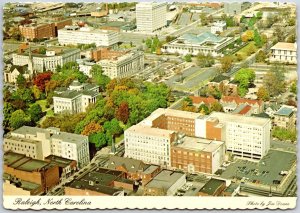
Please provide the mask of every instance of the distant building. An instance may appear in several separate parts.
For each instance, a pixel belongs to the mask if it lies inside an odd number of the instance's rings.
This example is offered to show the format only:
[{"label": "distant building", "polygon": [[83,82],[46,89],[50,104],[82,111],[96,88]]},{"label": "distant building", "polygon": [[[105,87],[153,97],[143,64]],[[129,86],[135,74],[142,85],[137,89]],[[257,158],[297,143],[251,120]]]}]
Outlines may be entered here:
[{"label": "distant building", "polygon": [[59,169],[57,165],[44,161],[30,158],[25,156],[25,155],[12,152],[4,152],[4,158],[3,173],[5,174],[4,178],[6,179],[4,186],[4,195],[37,195],[46,192],[59,183]]},{"label": "distant building", "polygon": [[4,70],[4,81],[10,83],[16,83],[17,79],[17,78],[21,73],[25,79],[29,79],[30,78],[30,74],[28,70],[28,66],[26,65],[20,66],[12,65],[8,70]]},{"label": "distant building", "polygon": [[71,19],[68,19],[64,20],[60,20],[54,21],[54,20],[47,23],[36,23],[25,25],[23,25],[19,26],[19,28],[21,35],[25,38],[29,40],[38,39],[43,39],[48,38],[46,39],[52,38],[57,36],[57,30],[61,29],[66,26],[68,25],[72,25],[72,21]]},{"label": "distant building", "polygon": [[225,29],[226,31],[226,22],[222,21],[217,21],[219,22],[214,22],[211,27],[211,33],[216,34],[218,34],[224,31]]},{"label": "distant building", "polygon": [[218,179],[212,178],[200,189],[200,191],[198,193],[199,196],[221,196],[222,192],[225,190],[226,186],[226,182],[227,181]]},{"label": "distant building", "polygon": [[211,33],[212,32],[205,32],[199,35],[189,34],[185,34],[167,44],[163,45],[162,50],[162,52],[174,54],[187,55],[187,54],[196,55],[200,53],[207,55],[209,54],[213,56],[218,56],[221,54],[221,50],[228,46],[230,44],[234,42],[234,39],[231,37],[221,37]]},{"label": "distant building", "polygon": [[89,60],[84,60],[80,59],[76,61],[78,63],[79,67],[79,71],[83,73],[89,77],[90,78],[92,77],[92,73],[91,72],[93,65],[97,64],[96,63]]},{"label": "distant building", "polygon": [[253,113],[256,114],[262,113],[264,110],[264,102],[260,100],[254,100],[237,97],[231,96],[222,96],[221,100],[220,98],[220,103],[221,103],[225,112],[232,112],[236,110],[237,111],[238,106],[242,105],[246,106],[246,105],[250,106]]},{"label": "distant building", "polygon": [[270,59],[269,57],[270,62],[276,62],[293,64],[297,64],[297,45],[298,44],[294,43],[279,42],[271,48],[271,54]]},{"label": "distant building", "polygon": [[41,72],[50,70],[51,71],[55,71],[58,65],[62,67],[65,63],[73,61],[75,61],[80,58],[80,50],[75,48],[55,47],[47,48],[45,54],[44,53],[40,53],[38,49],[31,50],[30,48],[21,53],[16,53],[12,54],[13,61],[13,65],[21,66],[28,65],[30,63],[30,59],[32,56],[32,62],[33,70],[38,71],[36,72]]},{"label": "distant building", "polygon": [[142,181],[143,185],[148,182],[160,171],[160,166],[145,164],[143,161],[139,160],[122,157],[116,156],[110,156],[110,157],[107,163],[107,168],[109,169],[121,171],[125,172],[128,179],[139,181],[140,180]]},{"label": "distant building", "polygon": [[107,58],[99,61],[97,64],[101,65],[104,74],[111,78],[111,79],[118,78],[122,78],[129,77],[144,70],[144,53],[140,51],[134,51],[130,52],[126,52],[121,55],[116,57]]},{"label": "distant building", "polygon": [[228,78],[227,80],[223,75],[219,75],[210,81],[207,85],[208,89],[217,89],[223,94],[221,95],[228,96],[238,96],[238,85],[235,83],[230,82]]},{"label": "distant building", "polygon": [[295,128],[296,114],[293,109],[294,109],[294,107],[286,106],[282,106],[278,111],[274,113],[274,126],[275,126],[287,129]]},{"label": "distant building", "polygon": [[50,155],[56,155],[56,156],[74,160],[78,163],[78,167],[81,168],[89,163],[89,154],[88,137],[86,136],[64,132],[60,132],[58,128],[51,128],[45,129],[34,127],[24,126],[9,133],[4,136],[3,151],[11,151],[16,153],[23,154],[29,157],[36,159],[43,160]]},{"label": "distant building", "polygon": [[218,102],[218,100],[212,97],[207,97],[193,96],[189,96],[189,98],[191,98],[193,105],[197,107],[198,108],[203,104],[204,104],[209,107],[214,103]]},{"label": "distant building", "polygon": [[220,167],[223,164],[225,155],[225,143],[220,141],[209,140],[201,138],[189,137],[185,136],[185,137],[180,138],[172,144],[171,151],[171,166],[180,169],[184,170],[190,173],[199,172],[214,174]]},{"label": "distant building", "polygon": [[242,3],[240,2],[225,2],[224,5],[224,13],[231,16],[238,15],[242,12]]},{"label": "distant building", "polygon": [[164,27],[167,25],[166,13],[167,9],[167,3],[155,2],[141,2],[137,4],[136,5],[136,15],[137,31],[146,32],[151,33]]},{"label": "distant building", "polygon": [[125,196],[125,191],[133,191],[134,181],[126,178],[125,172],[101,168],[98,168],[94,171],[92,171],[81,177],[72,181],[65,186],[65,195],[68,196]]},{"label": "distant building", "polygon": [[116,45],[119,41],[119,33],[114,31],[104,30],[95,29],[88,27],[83,27],[81,28],[77,26],[66,26],[65,28],[58,30],[58,42],[62,45],[66,45],[70,44],[74,45],[81,44],[90,44],[95,43],[96,46],[101,46],[110,47]]},{"label": "distant building", "polygon": [[73,114],[74,113],[85,112],[86,108],[91,104],[97,103],[96,102],[99,95],[100,95],[99,90],[99,86],[92,84],[87,83],[83,84],[79,83],[76,79],[71,84],[68,89],[66,88],[59,88],[54,91],[53,99],[54,109],[54,113],[68,112]]},{"label": "distant building", "polygon": [[149,196],[171,196],[175,194],[177,190],[183,186],[186,182],[186,176],[184,173],[168,170],[162,170],[161,172],[157,174],[154,178],[145,185],[144,190],[144,195]]}]

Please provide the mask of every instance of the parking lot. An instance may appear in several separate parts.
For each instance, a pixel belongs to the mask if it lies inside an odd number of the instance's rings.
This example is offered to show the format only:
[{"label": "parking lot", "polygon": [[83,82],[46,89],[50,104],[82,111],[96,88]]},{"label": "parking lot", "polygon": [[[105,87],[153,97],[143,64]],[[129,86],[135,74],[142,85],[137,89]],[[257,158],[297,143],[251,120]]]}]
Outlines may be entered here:
[{"label": "parking lot", "polygon": [[286,174],[285,170],[286,171],[290,171],[291,167],[295,163],[297,158],[296,154],[282,151],[274,150],[270,150],[266,156],[262,158],[259,162],[255,162],[246,160],[238,160],[227,167],[227,168],[221,175],[222,178],[229,179],[234,179],[236,178],[243,181],[248,182],[267,185],[278,184],[280,183]]}]

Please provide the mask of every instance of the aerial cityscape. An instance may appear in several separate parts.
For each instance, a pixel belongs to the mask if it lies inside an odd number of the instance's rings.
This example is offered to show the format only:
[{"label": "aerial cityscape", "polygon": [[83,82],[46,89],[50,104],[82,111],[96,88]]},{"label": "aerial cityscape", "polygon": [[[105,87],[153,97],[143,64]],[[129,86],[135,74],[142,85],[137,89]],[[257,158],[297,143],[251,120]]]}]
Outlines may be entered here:
[{"label": "aerial cityscape", "polygon": [[296,4],[277,2],[125,2],[104,2],[94,3],[47,3],[43,2],[27,3],[5,3],[3,10],[3,146],[3,195],[26,196],[203,196],[226,197],[297,197],[296,165],[297,161],[297,67]]}]

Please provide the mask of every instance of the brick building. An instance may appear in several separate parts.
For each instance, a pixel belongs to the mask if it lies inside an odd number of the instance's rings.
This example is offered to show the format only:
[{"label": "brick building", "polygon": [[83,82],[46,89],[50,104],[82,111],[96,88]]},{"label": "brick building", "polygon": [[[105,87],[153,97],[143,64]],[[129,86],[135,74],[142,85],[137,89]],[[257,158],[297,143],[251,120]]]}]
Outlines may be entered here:
[{"label": "brick building", "polygon": [[143,185],[148,182],[160,171],[160,167],[155,165],[151,165],[143,163],[143,161],[123,157],[115,156],[110,156],[110,158],[107,163],[107,168],[109,169],[121,171],[125,172],[128,179],[135,180],[141,180]]},{"label": "brick building", "polygon": [[17,181],[23,181],[39,185],[42,192],[46,192],[59,183],[59,167],[56,165],[45,161],[33,159],[24,155],[11,152],[6,152],[4,155],[4,161],[3,172],[11,177],[11,181],[19,182]]},{"label": "brick building", "polygon": [[68,196],[123,196],[125,191],[133,191],[133,187],[134,181],[132,180],[126,179],[126,173],[121,171],[112,170],[103,168],[98,168],[98,169],[87,174],[79,178],[75,179],[71,182],[66,185],[65,190],[65,195]]},{"label": "brick building", "polygon": [[57,37],[57,30],[61,29],[68,25],[72,25],[72,21],[71,19],[67,19],[65,20],[60,20],[54,21],[54,20],[47,23],[36,23],[25,25],[18,26],[21,34],[24,38],[31,40],[36,39],[42,39],[46,38]]},{"label": "brick building", "polygon": [[224,162],[225,150],[225,143],[220,141],[216,141],[199,138],[191,137],[183,137],[176,142],[172,144],[171,151],[171,165],[176,168],[184,170],[190,173],[199,172],[208,173],[212,174],[216,172]]}]

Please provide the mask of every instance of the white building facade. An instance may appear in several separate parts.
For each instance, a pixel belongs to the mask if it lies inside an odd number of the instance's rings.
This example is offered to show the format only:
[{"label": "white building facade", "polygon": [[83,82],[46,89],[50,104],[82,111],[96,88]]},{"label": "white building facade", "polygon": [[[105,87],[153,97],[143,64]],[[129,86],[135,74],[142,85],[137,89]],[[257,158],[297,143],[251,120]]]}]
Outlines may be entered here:
[{"label": "white building facade", "polygon": [[211,33],[215,34],[223,32],[225,29],[226,31],[226,22],[222,21],[217,21],[219,22],[214,22],[212,26],[211,27]]},{"label": "white building facade", "polygon": [[151,2],[141,2],[136,5],[136,15],[137,31],[151,33],[164,27],[167,25],[166,13],[167,9],[167,3]]},{"label": "white building facade", "polygon": [[110,59],[104,59],[97,62],[102,68],[104,76],[105,75],[106,75],[112,79],[117,78],[121,78],[128,77],[139,72],[141,72],[144,68],[144,53],[140,51],[132,51],[134,52],[130,52],[118,57]]},{"label": "white building facade", "polygon": [[[59,53],[49,54],[51,53],[45,55],[37,54],[32,54],[33,69],[39,72],[48,71],[48,70],[52,71],[56,70],[56,68],[59,64],[59,66],[63,66],[65,63],[75,61],[80,58],[80,50],[78,49],[66,49],[64,50],[63,50]],[[13,60],[13,64],[16,65],[21,66],[28,65],[30,59],[28,54],[19,54],[13,53],[12,56]]]},{"label": "white building facade", "polygon": [[119,33],[114,31],[106,30],[102,30],[85,27],[80,28],[76,26],[66,26],[65,28],[58,30],[58,42],[62,45],[67,45],[72,44],[70,45],[85,44],[90,44],[95,43],[97,47],[98,46],[102,46],[109,47],[116,45],[119,41]]},{"label": "white building facade", "polygon": [[133,158],[138,160],[142,160],[144,162],[158,165],[171,166],[171,160],[170,156],[171,152],[171,144],[175,139],[175,132],[170,130],[158,129],[139,125],[135,125],[124,131],[126,132],[124,133],[125,143],[125,157]]},{"label": "white building facade", "polygon": [[76,160],[79,167],[80,168],[88,164],[90,160],[89,153],[88,141],[88,137],[86,136],[70,133],[62,132],[57,128],[51,128],[45,129],[34,127],[24,126],[20,128],[15,130],[4,136],[4,140],[3,147],[4,152],[11,151],[16,153],[23,154],[29,157],[36,159],[43,160],[50,155],[54,155],[72,160]]},{"label": "white building facade", "polygon": [[270,148],[271,130],[271,120],[267,118],[253,117],[244,116],[222,113],[217,112],[213,112],[210,116],[218,119],[220,123],[225,124],[225,140],[226,148],[227,152],[230,152],[235,155],[243,158],[260,159],[265,156]]},{"label": "white building facade", "polygon": [[86,108],[91,104],[97,103],[96,102],[99,95],[100,95],[99,90],[99,86],[92,84],[82,84],[80,83],[76,80],[70,85],[68,89],[59,89],[55,90],[55,93],[53,97],[54,111],[54,113],[68,112],[72,114],[75,113],[85,112]]},{"label": "white building facade", "polygon": [[297,64],[297,45],[298,44],[294,43],[279,42],[271,48],[271,55],[269,59],[271,63],[272,62],[286,63],[293,64]]}]

